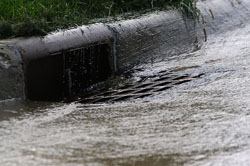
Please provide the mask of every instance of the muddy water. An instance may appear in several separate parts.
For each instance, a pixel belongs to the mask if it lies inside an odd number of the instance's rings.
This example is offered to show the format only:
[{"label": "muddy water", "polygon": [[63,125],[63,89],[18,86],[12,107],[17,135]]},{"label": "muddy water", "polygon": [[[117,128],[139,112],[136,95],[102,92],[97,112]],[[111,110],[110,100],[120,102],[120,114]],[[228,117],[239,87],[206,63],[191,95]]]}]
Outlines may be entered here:
[{"label": "muddy water", "polygon": [[61,166],[110,166],[114,165],[131,166],[173,166],[177,165],[192,166],[219,166],[224,165],[229,166],[242,165],[250,165],[250,88],[249,84],[250,80],[250,25],[244,25],[208,37],[208,41],[202,45],[201,49],[192,53],[169,58],[162,62],[139,67],[145,69],[134,76],[139,76],[164,70],[173,70],[180,73],[205,73],[203,77],[188,83],[177,86],[171,89],[143,99],[121,103],[94,105],[51,103],[26,102],[16,99],[0,102],[0,165],[7,166],[46,165]]}]

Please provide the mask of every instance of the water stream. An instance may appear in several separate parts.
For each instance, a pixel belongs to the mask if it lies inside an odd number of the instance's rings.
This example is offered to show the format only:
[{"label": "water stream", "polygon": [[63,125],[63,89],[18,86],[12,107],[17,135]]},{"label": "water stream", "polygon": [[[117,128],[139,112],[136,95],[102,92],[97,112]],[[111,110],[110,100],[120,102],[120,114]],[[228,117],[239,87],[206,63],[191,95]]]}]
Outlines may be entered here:
[{"label": "water stream", "polygon": [[0,166],[24,166],[29,165],[52,166],[146,166],[201,166],[234,166],[238,165],[245,166],[250,165],[250,101],[250,47],[249,43],[250,37],[250,24],[246,23],[240,26],[208,36],[208,41],[202,45],[200,50],[190,53],[168,58],[162,62],[139,66],[145,70],[134,75],[139,76],[164,70],[174,70],[180,73],[204,73],[205,75],[201,78],[166,91],[160,92],[152,96],[134,101],[122,102],[112,104],[86,105],[75,103],[68,104],[60,103],[50,103],[28,102],[17,99],[7,100],[0,102]]}]

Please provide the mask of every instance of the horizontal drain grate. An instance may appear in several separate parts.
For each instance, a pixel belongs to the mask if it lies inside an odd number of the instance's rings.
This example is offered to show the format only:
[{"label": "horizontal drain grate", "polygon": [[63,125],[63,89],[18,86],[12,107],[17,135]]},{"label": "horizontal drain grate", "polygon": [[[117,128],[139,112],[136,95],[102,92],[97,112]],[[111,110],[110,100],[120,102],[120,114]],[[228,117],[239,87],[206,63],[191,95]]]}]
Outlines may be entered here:
[{"label": "horizontal drain grate", "polygon": [[157,75],[146,78],[143,79],[143,81],[139,81],[133,84],[125,85],[116,89],[104,91],[98,91],[92,92],[81,97],[82,98],[78,101],[81,103],[87,104],[108,103],[117,102],[135,99],[147,97],[152,95],[155,93],[165,91],[172,88],[185,83],[189,82],[202,76],[204,74],[194,75],[196,76],[186,75],[180,75],[173,73],[171,73],[167,72],[163,73],[162,72]]}]

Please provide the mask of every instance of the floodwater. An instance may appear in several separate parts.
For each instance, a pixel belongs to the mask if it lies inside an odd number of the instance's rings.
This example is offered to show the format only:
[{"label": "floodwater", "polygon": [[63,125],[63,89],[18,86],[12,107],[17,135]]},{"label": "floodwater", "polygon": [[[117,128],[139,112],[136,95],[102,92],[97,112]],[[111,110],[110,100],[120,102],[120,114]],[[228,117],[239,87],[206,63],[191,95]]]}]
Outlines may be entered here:
[{"label": "floodwater", "polygon": [[250,62],[250,25],[246,25],[208,36],[208,40],[198,51],[170,58],[163,62],[147,65],[137,76],[164,70],[174,70],[180,73],[204,73],[203,77],[188,83],[180,85],[174,88],[140,100],[108,104],[93,105],[54,103],[27,102],[16,99],[0,102],[0,166],[25,166],[29,165],[50,166],[114,166],[118,165],[125,166],[176,166],[245,166],[250,165]]}]

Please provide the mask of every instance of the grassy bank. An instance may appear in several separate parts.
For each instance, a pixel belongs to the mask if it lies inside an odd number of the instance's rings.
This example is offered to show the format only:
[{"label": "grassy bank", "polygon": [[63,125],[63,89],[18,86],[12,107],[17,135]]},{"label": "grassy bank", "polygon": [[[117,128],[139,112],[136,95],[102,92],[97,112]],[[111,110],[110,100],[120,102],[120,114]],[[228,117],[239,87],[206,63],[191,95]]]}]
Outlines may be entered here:
[{"label": "grassy bank", "polygon": [[14,37],[23,36],[40,35],[44,35],[48,33],[57,29],[62,29],[78,25],[81,25],[90,23],[92,19],[99,18],[103,18],[109,16],[115,16],[123,14],[127,12],[141,11],[147,9],[153,10],[158,8],[164,9],[168,7],[176,8],[180,10],[184,13],[189,15],[195,11],[194,0],[0,0],[0,39]]}]

